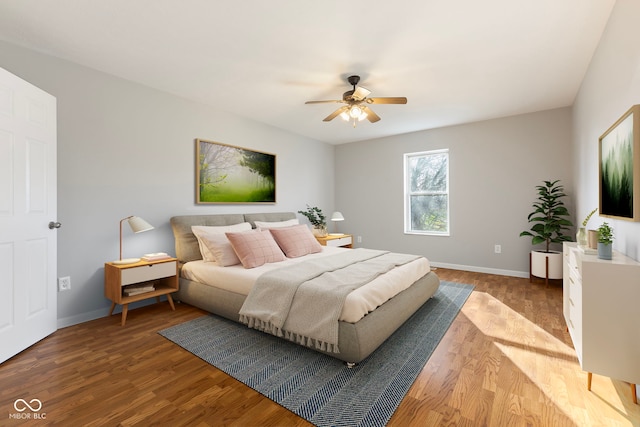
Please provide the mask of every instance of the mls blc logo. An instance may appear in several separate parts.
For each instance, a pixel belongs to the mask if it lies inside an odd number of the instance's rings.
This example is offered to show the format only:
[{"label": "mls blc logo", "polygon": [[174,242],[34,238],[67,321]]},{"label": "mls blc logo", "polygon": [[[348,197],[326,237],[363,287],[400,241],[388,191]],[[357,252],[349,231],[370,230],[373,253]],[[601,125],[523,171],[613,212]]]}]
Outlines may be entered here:
[{"label": "mls blc logo", "polygon": [[[32,419],[36,420],[39,419],[43,420],[46,419],[46,413],[40,412],[42,408],[42,402],[38,399],[32,399],[28,402],[24,399],[21,398],[14,401],[13,407],[18,412],[9,414],[9,419]],[[28,409],[31,412],[27,412]]]}]

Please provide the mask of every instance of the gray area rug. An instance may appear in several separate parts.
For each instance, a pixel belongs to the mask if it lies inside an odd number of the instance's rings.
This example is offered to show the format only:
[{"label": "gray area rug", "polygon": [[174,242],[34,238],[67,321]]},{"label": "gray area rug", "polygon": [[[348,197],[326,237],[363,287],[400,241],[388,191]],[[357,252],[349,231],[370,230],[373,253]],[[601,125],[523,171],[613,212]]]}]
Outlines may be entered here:
[{"label": "gray area rug", "polygon": [[385,426],[455,318],[473,289],[471,285],[442,281],[437,293],[371,355],[351,370],[341,361],[217,316],[209,315],[160,331],[163,336],[303,418],[318,426]]}]

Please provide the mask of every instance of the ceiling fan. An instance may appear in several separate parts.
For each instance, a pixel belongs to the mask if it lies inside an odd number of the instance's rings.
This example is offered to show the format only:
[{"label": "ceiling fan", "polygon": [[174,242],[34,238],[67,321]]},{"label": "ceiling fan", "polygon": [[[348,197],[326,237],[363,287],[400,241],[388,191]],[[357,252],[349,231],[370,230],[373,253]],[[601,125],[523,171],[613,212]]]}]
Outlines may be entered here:
[{"label": "ceiling fan", "polygon": [[366,104],[407,104],[407,97],[387,97],[367,98],[371,91],[361,86],[357,87],[361,77],[356,75],[348,76],[347,80],[354,88],[344,93],[341,100],[311,101],[304,102],[306,104],[329,103],[341,103],[346,104],[336,110],[322,121],[329,122],[339,115],[346,121],[352,120],[354,128],[357,122],[367,119],[372,123],[379,121],[380,117]]}]

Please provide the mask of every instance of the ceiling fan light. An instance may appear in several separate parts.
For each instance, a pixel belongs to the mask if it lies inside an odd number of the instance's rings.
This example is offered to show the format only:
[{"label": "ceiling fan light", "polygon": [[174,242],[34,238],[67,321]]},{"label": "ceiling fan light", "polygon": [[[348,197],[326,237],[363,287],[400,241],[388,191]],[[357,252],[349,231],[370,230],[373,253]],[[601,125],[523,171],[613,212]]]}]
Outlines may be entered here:
[{"label": "ceiling fan light", "polygon": [[367,118],[367,113],[363,111],[358,118],[358,121],[361,121]]},{"label": "ceiling fan light", "polygon": [[348,115],[346,111],[345,111],[341,113],[340,116],[344,121],[348,121],[350,120],[349,113]]},{"label": "ceiling fan light", "polygon": [[355,105],[351,107],[349,111],[349,115],[354,119],[359,117],[363,112],[361,108],[359,106]]}]

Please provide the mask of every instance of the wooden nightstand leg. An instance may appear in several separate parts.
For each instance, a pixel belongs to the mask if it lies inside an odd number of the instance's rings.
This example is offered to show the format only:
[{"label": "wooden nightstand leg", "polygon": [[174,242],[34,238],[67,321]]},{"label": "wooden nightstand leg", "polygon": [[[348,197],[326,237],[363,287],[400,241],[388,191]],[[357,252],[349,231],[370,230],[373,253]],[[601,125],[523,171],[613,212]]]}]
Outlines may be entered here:
[{"label": "wooden nightstand leg", "polygon": [[128,304],[123,304],[122,309],[122,313],[121,326],[124,326],[125,324],[128,311]]},{"label": "wooden nightstand leg", "polygon": [[167,294],[166,296],[172,310],[175,311],[175,308],[173,300],[171,296],[171,294]]},{"label": "wooden nightstand leg", "polygon": [[591,391],[592,378],[593,374],[590,372],[588,372],[588,382],[587,387],[588,385],[588,391]]},{"label": "wooden nightstand leg", "polygon": [[115,302],[112,302],[109,314],[110,317],[112,315],[115,308],[116,304]]},{"label": "wooden nightstand leg", "polygon": [[632,398],[634,404],[636,404],[638,403],[637,399],[636,384],[632,383],[631,385],[630,383],[631,388]]}]

